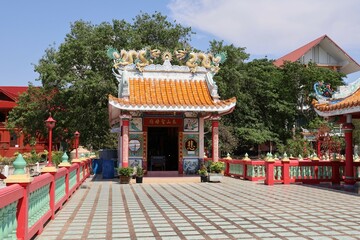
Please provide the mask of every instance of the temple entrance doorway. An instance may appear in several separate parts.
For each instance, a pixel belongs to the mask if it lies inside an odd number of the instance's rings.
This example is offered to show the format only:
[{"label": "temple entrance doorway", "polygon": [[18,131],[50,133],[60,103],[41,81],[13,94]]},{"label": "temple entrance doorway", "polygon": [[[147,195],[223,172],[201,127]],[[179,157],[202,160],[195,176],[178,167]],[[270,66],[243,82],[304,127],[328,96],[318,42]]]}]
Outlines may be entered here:
[{"label": "temple entrance doorway", "polygon": [[147,169],[150,171],[178,171],[178,163],[179,159],[178,152],[178,137],[179,127],[148,127],[148,142],[148,154],[147,152],[148,160],[148,164]]}]

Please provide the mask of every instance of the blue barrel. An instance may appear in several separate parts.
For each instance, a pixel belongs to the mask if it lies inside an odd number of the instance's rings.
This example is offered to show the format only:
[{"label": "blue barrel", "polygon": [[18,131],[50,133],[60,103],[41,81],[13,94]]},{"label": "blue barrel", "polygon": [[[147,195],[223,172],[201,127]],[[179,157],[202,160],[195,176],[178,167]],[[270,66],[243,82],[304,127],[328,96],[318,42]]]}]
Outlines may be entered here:
[{"label": "blue barrel", "polygon": [[117,161],[117,150],[115,149],[101,149],[100,151],[99,149],[100,164],[102,165],[101,170],[102,168],[102,175],[103,179],[110,179],[114,178],[115,174],[115,169]]},{"label": "blue barrel", "polygon": [[102,161],[102,178],[105,179],[110,179],[114,178],[115,171],[114,164],[114,160],[105,159],[103,160]]},{"label": "blue barrel", "polygon": [[115,149],[103,149],[99,150],[99,158],[102,160],[108,160],[113,159],[118,157],[117,154],[117,150]]},{"label": "blue barrel", "polygon": [[100,174],[102,171],[102,160],[100,159],[93,159],[92,164],[92,169],[94,174]]}]

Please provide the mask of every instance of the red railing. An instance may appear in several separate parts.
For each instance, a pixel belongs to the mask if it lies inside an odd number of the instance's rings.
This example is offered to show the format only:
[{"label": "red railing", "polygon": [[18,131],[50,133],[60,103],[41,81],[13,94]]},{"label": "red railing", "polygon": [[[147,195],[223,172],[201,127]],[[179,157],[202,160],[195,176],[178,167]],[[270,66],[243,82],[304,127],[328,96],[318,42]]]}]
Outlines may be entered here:
[{"label": "red railing", "polygon": [[90,174],[91,158],[79,163],[75,163],[68,167],[60,168],[54,173],[45,173],[35,178],[29,183],[8,183],[7,187],[0,189],[0,219],[4,227],[0,229],[0,233],[1,239],[22,239],[26,240],[30,239],[37,234],[41,233],[46,222],[55,217],[55,212],[59,210],[70,197],[86,179]]},{"label": "red railing", "polygon": [[[333,184],[339,184],[345,179],[344,172],[345,167],[346,163],[343,161],[309,161],[311,160],[303,161],[292,160],[290,161],[282,161],[266,162],[265,165],[266,170],[266,174],[265,185],[272,185],[276,183],[280,183],[287,184],[297,182],[308,184],[317,184],[325,182],[330,182]],[[353,162],[353,169],[354,181],[360,181],[360,162]]]},{"label": "red railing", "polygon": [[[250,160],[230,159],[223,158],[218,160],[225,163],[224,175],[239,178],[246,180],[255,181],[264,180],[265,178],[265,161],[263,160]],[[203,161],[205,161],[205,165],[209,165],[209,163],[207,163],[212,161],[212,159],[208,158]]]},{"label": "red railing", "polygon": [[[224,158],[218,160],[225,163],[224,175],[239,178],[246,180],[255,181],[264,180],[266,185],[272,185],[276,183],[281,183],[286,184],[298,182],[308,184],[316,184],[324,182],[330,182],[334,184],[340,184],[344,179],[345,161],[324,161],[304,159],[300,160],[293,158],[287,161],[282,161],[278,160],[270,162],[262,160],[251,160],[229,159]],[[360,162],[353,162],[354,170],[354,181],[360,181]],[[209,165],[212,159],[208,158],[204,160],[205,165]]]}]

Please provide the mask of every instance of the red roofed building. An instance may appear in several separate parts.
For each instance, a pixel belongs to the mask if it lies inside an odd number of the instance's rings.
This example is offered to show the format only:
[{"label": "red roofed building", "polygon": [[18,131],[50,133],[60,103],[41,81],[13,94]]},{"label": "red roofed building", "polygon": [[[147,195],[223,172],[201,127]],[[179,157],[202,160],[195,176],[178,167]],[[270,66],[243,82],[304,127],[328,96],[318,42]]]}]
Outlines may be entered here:
[{"label": "red roofed building", "polygon": [[329,68],[343,73],[347,75],[355,72],[360,71],[360,65],[354,60],[342,49],[331,39],[326,35],[320,37],[293,51],[278,59],[273,64],[279,67],[281,66],[287,61],[293,62],[298,61],[301,63],[306,64],[310,62],[316,63],[317,66]]},{"label": "red roofed building", "polygon": [[[109,49],[108,54],[115,62],[113,72],[119,83],[119,89],[118,96],[109,96],[109,117],[113,132],[119,132],[119,145],[118,154],[120,161],[120,166],[124,167],[140,165],[149,172],[156,171],[171,171],[188,174],[196,173],[200,163],[204,160],[205,145],[204,140],[204,121],[211,121],[212,127],[212,146],[211,157],[216,162],[219,158],[218,131],[220,117],[233,111],[236,104],[236,98],[221,100],[217,91],[217,86],[213,79],[213,75],[219,70],[219,64],[226,59],[226,55],[221,53],[214,56],[209,54],[180,51],[176,53],[176,57],[185,64],[181,66],[171,64],[172,56],[169,52],[162,53],[163,65],[151,64],[151,59],[141,58],[142,50],[136,55],[140,58],[135,61],[129,58],[124,60],[119,58],[120,54],[114,49]],[[120,52],[125,55],[126,50]]]},{"label": "red roofed building", "polygon": [[23,144],[24,136],[17,132],[11,133],[7,130],[5,125],[7,120],[7,117],[10,111],[16,106],[16,102],[19,96],[23,93],[27,91],[28,87],[6,86],[0,86],[0,156],[6,157],[10,157],[14,156],[14,153],[19,152],[23,153],[26,152],[30,152],[34,148],[37,152],[42,151],[45,149],[44,143],[38,143],[32,148],[31,146]]}]

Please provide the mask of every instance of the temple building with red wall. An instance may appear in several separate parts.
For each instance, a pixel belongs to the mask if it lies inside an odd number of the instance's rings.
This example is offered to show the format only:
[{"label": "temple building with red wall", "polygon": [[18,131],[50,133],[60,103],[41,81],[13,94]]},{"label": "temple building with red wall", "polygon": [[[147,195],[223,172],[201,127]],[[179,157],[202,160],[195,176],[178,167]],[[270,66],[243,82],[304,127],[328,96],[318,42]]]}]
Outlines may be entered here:
[{"label": "temple building with red wall", "polygon": [[23,93],[27,91],[28,87],[8,86],[0,86],[0,156],[5,157],[13,157],[16,152],[24,153],[25,152],[29,152],[34,149],[37,152],[42,152],[45,148],[45,143],[41,141],[36,142],[35,146],[24,145],[24,136],[19,131],[11,132],[6,128],[6,124],[8,115],[11,110],[16,106],[16,102],[19,96]]}]

